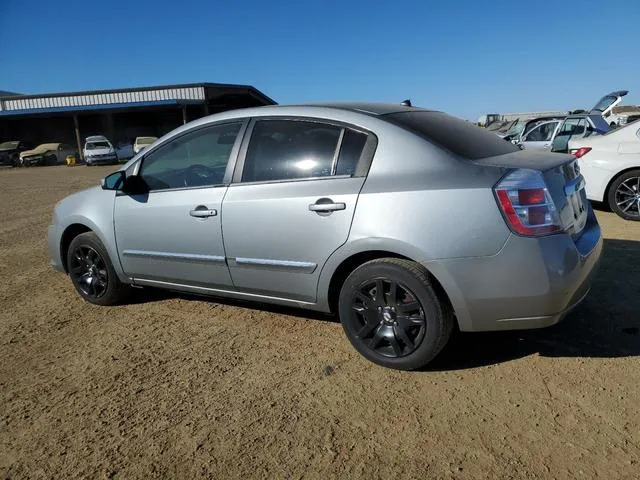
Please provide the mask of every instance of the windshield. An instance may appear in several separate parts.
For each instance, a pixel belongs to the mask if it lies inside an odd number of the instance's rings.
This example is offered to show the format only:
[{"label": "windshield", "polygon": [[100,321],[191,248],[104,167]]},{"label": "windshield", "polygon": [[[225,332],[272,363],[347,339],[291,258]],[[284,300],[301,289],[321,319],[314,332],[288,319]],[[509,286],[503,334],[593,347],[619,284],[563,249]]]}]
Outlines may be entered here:
[{"label": "windshield", "polygon": [[473,160],[510,153],[518,152],[521,150],[511,143],[505,141],[493,133],[457,118],[440,112],[418,111],[409,112],[400,112],[381,116],[381,118],[413,132],[429,141],[438,145],[462,157]]},{"label": "windshield", "polygon": [[526,121],[520,120],[518,120],[515,124],[511,126],[511,128],[507,131],[506,136],[515,136],[520,135],[523,131],[525,127],[526,123]]},{"label": "windshield", "polygon": [[100,142],[95,142],[87,143],[85,148],[88,150],[101,149],[106,149],[111,148],[110,144],[108,142],[102,141],[98,141]]},{"label": "windshield", "polygon": [[0,143],[0,149],[14,149],[18,147],[19,141],[7,141],[9,142]]}]

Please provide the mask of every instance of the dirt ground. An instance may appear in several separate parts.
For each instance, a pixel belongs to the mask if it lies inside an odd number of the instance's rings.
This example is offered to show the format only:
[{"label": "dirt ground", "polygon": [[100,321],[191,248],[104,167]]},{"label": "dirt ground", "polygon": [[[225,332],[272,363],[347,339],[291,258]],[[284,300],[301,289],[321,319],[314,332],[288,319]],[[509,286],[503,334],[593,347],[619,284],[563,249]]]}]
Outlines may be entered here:
[{"label": "dirt ground", "polygon": [[380,368],[360,357],[348,343],[337,321],[306,312],[273,308],[265,312],[244,304],[228,304],[155,292],[141,292],[129,306],[95,307],[79,299],[69,280],[49,267],[45,236],[54,204],[68,194],[94,184],[114,167],[48,167],[0,170],[0,475],[4,478],[395,478],[640,478],[640,224],[620,220],[611,213],[597,211],[606,239],[602,266],[590,297],[562,323],[547,330],[493,334],[460,334],[428,371],[408,373]]}]

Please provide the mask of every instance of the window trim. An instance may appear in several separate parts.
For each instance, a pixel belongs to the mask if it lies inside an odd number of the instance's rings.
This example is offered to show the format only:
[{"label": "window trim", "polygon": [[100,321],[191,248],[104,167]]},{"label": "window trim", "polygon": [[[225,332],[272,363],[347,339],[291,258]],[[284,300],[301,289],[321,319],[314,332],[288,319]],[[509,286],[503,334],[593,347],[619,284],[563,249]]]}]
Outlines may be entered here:
[{"label": "window trim", "polygon": [[227,119],[200,125],[181,132],[179,134],[172,136],[156,146],[148,152],[145,152],[141,158],[137,161],[131,175],[140,175],[143,163],[149,155],[153,154],[169,144],[197,131],[228,124],[240,123],[240,127],[229,157],[222,183],[212,185],[198,186],[190,186],[162,189],[150,190],[148,193],[172,192],[177,191],[224,187],[230,184],[242,142],[247,131],[247,127],[250,122],[250,118],[238,118],[234,119]]},{"label": "window trim", "polygon": [[[240,150],[231,181],[231,185],[252,185],[286,183],[315,180],[327,180],[362,177],[366,177],[373,159],[378,143],[378,137],[372,132],[364,128],[344,122],[320,117],[283,115],[284,116],[270,115],[253,117],[248,124]],[[255,125],[260,121],[297,121],[309,123],[316,123],[338,127],[341,130],[332,165],[332,173],[327,176],[316,176],[292,179],[266,180],[247,182],[242,182],[242,175],[250,142]],[[341,150],[345,129],[349,129],[367,135],[367,139],[356,165],[354,175],[335,175],[335,171]]]}]

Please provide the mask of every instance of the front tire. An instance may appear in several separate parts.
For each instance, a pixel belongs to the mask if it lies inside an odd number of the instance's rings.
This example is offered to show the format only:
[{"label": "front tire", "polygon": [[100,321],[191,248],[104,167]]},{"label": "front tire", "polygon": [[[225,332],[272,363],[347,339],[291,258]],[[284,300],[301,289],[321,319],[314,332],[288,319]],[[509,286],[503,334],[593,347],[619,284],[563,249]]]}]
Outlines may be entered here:
[{"label": "front tire", "polygon": [[113,305],[122,301],[128,291],[128,287],[120,282],[114,269],[105,247],[94,232],[87,232],[77,236],[71,241],[67,253],[67,270],[74,286],[78,292],[86,301],[98,305]]},{"label": "front tire", "polygon": [[355,269],[346,279],[341,290],[339,300],[339,316],[346,334],[353,346],[370,361],[389,368],[404,370],[412,370],[424,367],[439,354],[450,338],[454,325],[454,317],[448,306],[441,302],[431,284],[428,273],[421,265],[408,260],[392,258],[384,258],[368,262]]},{"label": "front tire", "polygon": [[608,198],[608,202],[610,209],[623,219],[635,221],[640,221],[640,169],[635,169],[625,173],[616,178],[609,189]]}]

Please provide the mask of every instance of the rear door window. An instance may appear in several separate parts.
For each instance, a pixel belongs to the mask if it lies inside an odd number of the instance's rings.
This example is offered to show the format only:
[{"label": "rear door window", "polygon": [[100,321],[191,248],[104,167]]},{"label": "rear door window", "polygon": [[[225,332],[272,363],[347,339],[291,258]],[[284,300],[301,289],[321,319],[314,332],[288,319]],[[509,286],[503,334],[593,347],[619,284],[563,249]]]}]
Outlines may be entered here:
[{"label": "rear door window", "polygon": [[336,161],[345,173],[355,169],[353,158],[354,142],[349,135],[349,147],[339,151],[343,128],[338,126],[314,121],[292,120],[276,120],[269,119],[256,121],[248,147],[242,173],[242,182],[254,182],[279,181],[330,176],[335,174]]},{"label": "rear door window", "polygon": [[513,144],[482,128],[465,121],[440,112],[420,111],[413,112],[398,112],[381,116],[381,118],[419,135],[429,141],[461,157],[472,160],[511,153],[521,151],[518,147]]}]

